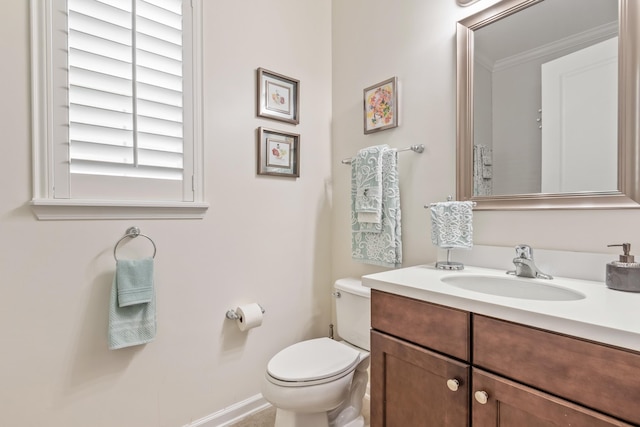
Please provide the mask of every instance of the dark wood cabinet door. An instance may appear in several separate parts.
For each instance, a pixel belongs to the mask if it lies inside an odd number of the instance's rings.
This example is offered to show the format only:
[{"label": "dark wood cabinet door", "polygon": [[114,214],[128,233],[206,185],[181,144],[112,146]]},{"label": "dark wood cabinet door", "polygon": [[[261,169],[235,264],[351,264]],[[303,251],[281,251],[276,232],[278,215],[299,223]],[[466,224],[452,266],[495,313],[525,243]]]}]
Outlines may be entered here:
[{"label": "dark wood cabinet door", "polygon": [[633,427],[631,425],[553,396],[536,390],[498,376],[473,368],[472,407],[472,426],[477,427],[606,427],[618,426]]},{"label": "dark wood cabinet door", "polygon": [[468,427],[470,422],[469,409],[469,385],[470,369],[469,365],[376,331],[371,331],[371,427]]}]

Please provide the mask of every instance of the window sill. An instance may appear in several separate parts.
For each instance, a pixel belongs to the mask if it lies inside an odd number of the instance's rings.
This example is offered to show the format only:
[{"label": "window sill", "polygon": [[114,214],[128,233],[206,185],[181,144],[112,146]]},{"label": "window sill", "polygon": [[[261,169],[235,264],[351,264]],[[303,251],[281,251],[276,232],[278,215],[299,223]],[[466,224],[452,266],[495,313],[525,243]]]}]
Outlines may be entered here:
[{"label": "window sill", "polygon": [[38,220],[82,220],[129,219],[202,219],[208,210],[209,204],[201,202],[174,202],[156,201],[152,202],[130,201],[71,200],[51,199],[32,199],[31,204],[32,209]]}]

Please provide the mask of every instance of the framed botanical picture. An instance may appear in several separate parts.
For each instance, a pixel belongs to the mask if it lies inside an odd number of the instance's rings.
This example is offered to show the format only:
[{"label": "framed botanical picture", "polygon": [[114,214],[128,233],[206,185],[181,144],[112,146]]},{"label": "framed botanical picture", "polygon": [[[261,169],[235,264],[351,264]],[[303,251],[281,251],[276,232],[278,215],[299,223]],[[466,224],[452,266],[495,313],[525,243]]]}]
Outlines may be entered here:
[{"label": "framed botanical picture", "polygon": [[292,177],[299,177],[299,149],[300,135],[282,131],[260,127],[258,130],[257,155],[257,173],[263,175],[272,175]]},{"label": "framed botanical picture", "polygon": [[257,68],[257,112],[258,116],[269,118],[295,124],[299,124],[299,81],[295,79],[261,68]]},{"label": "framed botanical picture", "polygon": [[393,128],[398,126],[398,106],[397,83],[397,77],[393,77],[384,81],[364,89],[364,133],[367,134]]}]

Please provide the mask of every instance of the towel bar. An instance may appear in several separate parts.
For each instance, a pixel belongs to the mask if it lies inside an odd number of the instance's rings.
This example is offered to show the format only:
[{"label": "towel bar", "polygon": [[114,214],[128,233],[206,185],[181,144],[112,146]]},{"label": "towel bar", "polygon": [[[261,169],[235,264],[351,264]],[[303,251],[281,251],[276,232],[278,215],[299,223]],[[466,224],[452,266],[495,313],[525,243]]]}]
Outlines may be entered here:
[{"label": "towel bar", "polygon": [[[424,205],[424,209],[428,209],[436,205],[437,205],[437,203],[442,203],[440,202],[437,202],[433,203],[432,203]],[[453,200],[452,196],[448,196],[447,199],[448,203],[449,202]],[[472,205],[474,208],[477,204],[476,202],[472,201]]]},{"label": "towel bar", "polygon": [[[423,153],[425,148],[424,144],[418,144],[402,149],[396,149],[397,152],[402,152],[411,150],[417,153]],[[343,159],[341,162],[344,164],[351,164],[353,159],[354,158],[346,158],[348,159]]]},{"label": "towel bar", "polygon": [[134,238],[140,236],[144,237],[149,240],[153,247],[153,253],[152,258],[155,258],[157,250],[156,246],[154,242],[150,237],[146,235],[141,233],[139,228],[134,226],[127,229],[125,235],[118,240],[115,244],[113,254],[116,261],[118,261],[117,254],[117,250],[118,246],[124,239],[129,238]]}]

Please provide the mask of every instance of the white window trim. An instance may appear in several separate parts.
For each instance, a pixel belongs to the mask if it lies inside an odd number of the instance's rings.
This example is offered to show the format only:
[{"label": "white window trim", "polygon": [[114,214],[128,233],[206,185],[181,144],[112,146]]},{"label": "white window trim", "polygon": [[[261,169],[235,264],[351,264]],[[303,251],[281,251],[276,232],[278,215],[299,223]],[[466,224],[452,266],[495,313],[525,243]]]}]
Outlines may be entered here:
[{"label": "white window trim", "polygon": [[192,132],[194,156],[193,175],[194,202],[110,200],[53,199],[53,145],[51,139],[52,134],[53,88],[51,69],[51,28],[50,23],[51,5],[49,0],[31,0],[31,84],[33,197],[31,201],[32,210],[39,220],[110,219],[202,219],[209,206],[204,200],[204,159],[202,89],[202,0],[184,0],[190,2],[193,21],[193,61],[192,76],[196,89],[193,94],[193,107],[194,116]]}]

